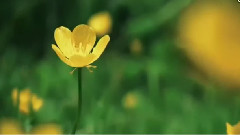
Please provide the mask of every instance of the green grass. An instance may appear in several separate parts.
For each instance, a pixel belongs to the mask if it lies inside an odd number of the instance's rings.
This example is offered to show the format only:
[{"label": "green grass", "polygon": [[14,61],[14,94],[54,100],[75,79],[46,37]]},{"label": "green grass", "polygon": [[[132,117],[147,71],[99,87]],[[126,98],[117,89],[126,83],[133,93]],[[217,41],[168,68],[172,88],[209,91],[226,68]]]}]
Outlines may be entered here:
[{"label": "green grass", "polygon": [[[58,3],[56,0],[52,2],[46,1],[36,1],[31,4],[27,4],[24,0],[22,4],[23,8],[19,9],[13,4],[4,4],[12,7],[10,17],[1,23],[1,28],[5,28],[0,33],[0,107],[0,118],[17,118],[16,112],[11,100],[11,90],[16,87],[20,89],[29,88],[40,97],[44,99],[44,104],[40,111],[33,115],[32,125],[53,122],[57,123],[61,125],[65,133],[70,133],[75,122],[77,109],[77,72],[70,74],[73,69],[69,67],[61,61],[59,59],[51,48],[51,44],[54,43],[53,33],[55,28],[62,25],[72,28],[81,23],[86,23],[90,15],[98,11],[107,10],[112,14],[114,25],[112,30],[110,43],[100,59],[92,64],[97,66],[92,74],[84,67],[83,72],[83,113],[77,133],[160,133],[164,134],[171,133],[189,133],[222,134],[226,133],[226,121],[235,124],[240,120],[240,107],[239,92],[219,86],[211,81],[203,79],[207,83],[202,83],[190,75],[195,69],[178,45],[176,41],[176,23],[181,11],[192,1],[184,0],[182,2],[163,0],[158,1],[154,0],[148,2],[144,0],[128,2],[127,0],[114,2],[106,0],[101,4],[96,0],[78,2],[73,0],[68,3],[62,1]],[[129,48],[130,42],[135,38],[141,38],[144,50],[142,56],[135,56],[129,52]],[[128,92],[136,93],[138,100],[137,107],[133,109],[126,109],[123,105],[123,101]],[[148,7],[146,11],[138,7],[142,5]],[[196,71],[199,76],[204,76],[200,72]],[[22,117],[22,123],[26,119]],[[7,18],[6,13],[2,14]]]}]

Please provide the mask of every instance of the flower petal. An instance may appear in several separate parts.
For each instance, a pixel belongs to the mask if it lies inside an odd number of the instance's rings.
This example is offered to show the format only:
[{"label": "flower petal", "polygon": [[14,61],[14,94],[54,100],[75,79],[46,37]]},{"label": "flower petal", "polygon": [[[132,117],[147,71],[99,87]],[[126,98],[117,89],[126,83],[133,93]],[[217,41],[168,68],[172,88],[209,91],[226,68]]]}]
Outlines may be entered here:
[{"label": "flower petal", "polygon": [[227,133],[228,135],[233,134],[240,134],[240,122],[237,123],[237,124],[233,126],[228,123],[226,123],[227,131]]},{"label": "flower petal", "polygon": [[20,91],[16,88],[14,88],[12,92],[12,96],[13,104],[16,105],[17,105],[18,98],[19,92]]},{"label": "flower petal", "polygon": [[96,39],[96,35],[94,31],[94,30],[90,27],[86,25],[83,24],[76,26],[73,31],[72,34],[72,40],[75,46],[77,46],[82,45],[80,46],[83,52],[85,53],[89,53],[93,47],[93,46],[95,43]]},{"label": "flower petal", "polygon": [[52,48],[56,53],[61,60],[65,63],[70,66],[72,66],[71,62],[67,59],[56,45],[52,45]]},{"label": "flower petal", "polygon": [[227,134],[233,134],[232,126],[228,123],[226,123],[227,130]]},{"label": "flower petal", "polygon": [[72,54],[73,56],[73,48],[71,42],[71,31],[69,29],[62,26],[56,29],[54,34],[55,40],[58,46],[62,52],[64,56],[65,55],[68,59]]},{"label": "flower petal", "polygon": [[94,55],[81,56],[79,55],[75,55],[71,57],[70,57],[69,61],[70,60],[72,64],[72,67],[84,67],[92,63],[93,59],[94,59]]},{"label": "flower petal", "polygon": [[38,95],[33,94],[32,97],[32,107],[34,111],[38,111],[42,106],[43,104],[43,100],[40,98],[36,96]]},{"label": "flower petal", "polygon": [[97,44],[93,49],[93,50],[92,54],[96,56],[94,58],[93,61],[94,61],[98,59],[105,49],[108,44],[108,43],[110,40],[110,39],[109,35],[106,35],[100,39]]}]

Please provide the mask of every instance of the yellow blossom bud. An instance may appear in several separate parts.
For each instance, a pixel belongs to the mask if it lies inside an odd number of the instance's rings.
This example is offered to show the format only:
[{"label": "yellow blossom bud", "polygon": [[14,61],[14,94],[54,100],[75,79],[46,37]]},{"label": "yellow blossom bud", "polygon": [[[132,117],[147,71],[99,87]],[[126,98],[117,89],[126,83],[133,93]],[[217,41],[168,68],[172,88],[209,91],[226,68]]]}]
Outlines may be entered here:
[{"label": "yellow blossom bud", "polygon": [[[12,119],[5,119],[0,121],[0,134],[24,134],[24,132],[21,127],[19,123],[16,121]],[[33,127],[34,128],[30,131],[31,133],[32,134],[62,134],[62,132],[61,127],[55,124],[51,123],[47,124],[44,124]]]},{"label": "yellow blossom bud", "polygon": [[130,45],[130,50],[132,54],[137,56],[141,55],[143,51],[143,47],[142,42],[138,39],[134,39]]},{"label": "yellow blossom bud", "polygon": [[45,125],[40,125],[33,128],[32,133],[33,134],[61,134],[62,133],[61,129],[58,125],[54,124],[43,124]]},{"label": "yellow blossom bud", "polygon": [[25,89],[19,92],[18,89],[14,89],[12,93],[13,104],[16,105],[17,105],[18,93],[19,95],[19,108],[20,112],[24,113],[25,114],[29,114],[31,107],[32,104],[32,108],[35,112],[37,111],[42,107],[43,103],[42,99],[38,98],[35,94],[31,93],[31,90],[29,89]]},{"label": "yellow blossom bud", "polygon": [[231,87],[240,87],[240,64],[239,60],[240,56],[240,24],[239,11],[234,4],[227,1],[223,4],[219,2],[203,0],[195,2],[183,15],[180,21],[180,30],[179,32],[180,36],[181,46],[186,52],[190,59],[203,71],[209,76],[220,82],[226,86]]},{"label": "yellow blossom bud", "polygon": [[138,98],[136,94],[134,93],[128,93],[125,97],[123,101],[123,106],[127,109],[133,109],[137,106],[138,102]]},{"label": "yellow blossom bud", "polygon": [[88,24],[88,25],[93,28],[98,36],[102,36],[109,33],[111,31],[112,25],[112,19],[109,13],[107,12],[102,12],[95,14],[89,19]]},{"label": "yellow blossom bud", "polygon": [[41,108],[43,104],[43,100],[39,98],[35,95],[32,95],[32,106],[34,111],[37,111]]},{"label": "yellow blossom bud", "polygon": [[14,120],[10,119],[3,119],[5,120],[1,120],[0,123],[0,134],[23,134],[23,132],[18,122]]}]

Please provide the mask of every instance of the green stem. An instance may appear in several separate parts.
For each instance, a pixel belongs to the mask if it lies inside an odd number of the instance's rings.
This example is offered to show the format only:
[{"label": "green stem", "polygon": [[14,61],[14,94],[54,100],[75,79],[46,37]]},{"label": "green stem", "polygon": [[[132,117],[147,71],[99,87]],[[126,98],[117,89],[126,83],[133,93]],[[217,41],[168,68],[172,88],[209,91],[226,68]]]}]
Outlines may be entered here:
[{"label": "green stem", "polygon": [[79,68],[78,69],[78,108],[76,122],[73,129],[72,134],[75,134],[78,126],[80,117],[81,117],[82,103],[82,86],[81,81],[82,83],[82,76],[81,78],[82,75],[81,70],[83,69]]}]

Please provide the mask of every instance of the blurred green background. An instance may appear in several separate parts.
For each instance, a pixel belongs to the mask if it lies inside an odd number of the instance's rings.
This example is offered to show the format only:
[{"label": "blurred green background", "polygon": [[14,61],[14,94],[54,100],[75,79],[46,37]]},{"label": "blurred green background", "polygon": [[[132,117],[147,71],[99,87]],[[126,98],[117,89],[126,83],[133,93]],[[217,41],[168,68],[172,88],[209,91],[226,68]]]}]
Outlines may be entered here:
[{"label": "blurred green background", "polygon": [[[13,118],[19,120],[11,98],[13,88],[25,89],[29,88],[39,97],[43,99],[43,107],[31,117],[30,125],[34,126],[43,123],[56,123],[61,126],[64,133],[70,133],[76,118],[77,106],[77,73],[69,74],[74,69],[61,62],[51,47],[51,44],[55,44],[54,31],[58,26],[65,26],[72,30],[76,26],[80,24],[87,24],[88,20],[93,14],[103,11],[109,12],[112,18],[111,40],[100,59],[92,64],[97,66],[92,74],[84,67],[83,72],[83,113],[77,133],[175,133],[204,133],[209,134],[216,133],[221,134],[226,133],[226,121],[235,124],[240,120],[240,107],[239,88],[231,88],[223,86],[210,79],[190,61],[185,53],[178,45],[178,21],[184,11],[192,4],[195,0],[64,0],[18,0],[6,1],[1,0],[0,17],[2,18],[0,22],[0,118]],[[131,45],[135,38],[141,41],[140,54],[135,55]],[[29,116],[23,114],[20,121],[23,125]],[[127,108],[126,102],[131,102],[135,102]]]}]

